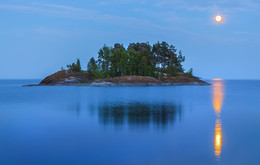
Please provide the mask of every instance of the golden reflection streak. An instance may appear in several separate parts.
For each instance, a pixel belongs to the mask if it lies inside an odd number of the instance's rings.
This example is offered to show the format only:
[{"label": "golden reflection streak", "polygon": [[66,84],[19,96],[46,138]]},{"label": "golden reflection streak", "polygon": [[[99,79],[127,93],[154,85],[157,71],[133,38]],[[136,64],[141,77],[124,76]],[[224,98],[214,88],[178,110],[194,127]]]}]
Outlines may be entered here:
[{"label": "golden reflection streak", "polygon": [[216,157],[220,157],[221,153],[222,143],[222,136],[221,125],[221,121],[219,118],[217,121],[216,119],[215,130],[214,145],[215,151],[215,155]]},{"label": "golden reflection streak", "polygon": [[214,79],[213,84],[213,104],[215,111],[216,114],[219,118],[221,111],[223,99],[223,84],[222,80],[218,79]]},{"label": "golden reflection streak", "polygon": [[213,93],[212,91],[213,97],[213,105],[215,112],[217,116],[215,127],[214,145],[215,152],[215,156],[219,158],[221,154],[222,144],[222,132],[220,115],[223,102],[224,93],[223,88],[223,81],[220,79],[214,79],[213,82]]}]

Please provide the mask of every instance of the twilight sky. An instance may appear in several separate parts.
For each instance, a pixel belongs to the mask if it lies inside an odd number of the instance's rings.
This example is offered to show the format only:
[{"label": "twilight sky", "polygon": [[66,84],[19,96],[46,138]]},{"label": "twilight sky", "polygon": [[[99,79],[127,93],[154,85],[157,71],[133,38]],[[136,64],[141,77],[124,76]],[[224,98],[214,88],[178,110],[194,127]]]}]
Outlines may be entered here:
[{"label": "twilight sky", "polygon": [[[111,46],[116,42],[124,44],[126,46],[132,42],[145,42],[149,41],[152,44],[158,41],[165,41],[176,46],[177,49],[181,50],[186,57],[186,61],[183,65],[187,70],[192,67],[196,75],[205,79],[217,78],[232,79],[260,79],[260,2],[259,0],[155,0],[60,0],[0,0],[0,79],[41,79],[48,75],[58,71],[61,67],[73,62],[79,57],[84,70],[88,61],[91,56],[97,57],[98,49],[105,44]],[[224,22],[220,24],[215,23],[213,19],[216,14],[221,14],[224,18]]]}]

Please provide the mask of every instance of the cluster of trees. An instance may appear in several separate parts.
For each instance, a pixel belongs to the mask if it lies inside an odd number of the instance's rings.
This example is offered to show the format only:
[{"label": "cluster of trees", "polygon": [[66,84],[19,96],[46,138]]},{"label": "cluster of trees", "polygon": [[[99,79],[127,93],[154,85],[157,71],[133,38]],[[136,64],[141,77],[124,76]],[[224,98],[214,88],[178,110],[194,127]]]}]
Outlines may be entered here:
[{"label": "cluster of trees", "polygon": [[80,72],[81,70],[81,66],[80,61],[78,58],[76,64],[74,63],[70,64],[72,65],[67,65],[67,68],[76,72]]},{"label": "cluster of trees", "polygon": [[[172,45],[165,42],[157,42],[151,46],[149,43],[132,43],[126,48],[121,44],[115,43],[113,47],[109,47],[105,45],[99,50],[97,61],[92,57],[88,63],[87,67],[87,71],[90,76],[94,79],[101,78],[108,78],[112,77],[133,75],[140,76],[150,76],[155,77],[162,76],[178,76],[180,72],[185,71],[182,64],[185,60],[185,58],[180,50],[177,54],[177,49]],[[78,59],[76,64],[68,65],[66,66],[70,69],[78,72],[81,71],[80,61]]]}]

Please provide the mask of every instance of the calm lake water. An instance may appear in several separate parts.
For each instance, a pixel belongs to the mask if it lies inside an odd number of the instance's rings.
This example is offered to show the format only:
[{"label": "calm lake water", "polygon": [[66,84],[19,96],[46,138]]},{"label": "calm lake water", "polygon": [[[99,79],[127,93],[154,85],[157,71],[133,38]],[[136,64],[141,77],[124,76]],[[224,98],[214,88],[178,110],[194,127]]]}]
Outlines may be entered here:
[{"label": "calm lake water", "polygon": [[217,164],[240,164],[251,165],[260,164],[260,81],[228,81],[218,80],[210,81],[213,86],[183,86],[161,87],[20,87],[25,84],[38,83],[40,80],[0,80],[0,165],[107,165],[147,165],[198,164],[202,165]]}]

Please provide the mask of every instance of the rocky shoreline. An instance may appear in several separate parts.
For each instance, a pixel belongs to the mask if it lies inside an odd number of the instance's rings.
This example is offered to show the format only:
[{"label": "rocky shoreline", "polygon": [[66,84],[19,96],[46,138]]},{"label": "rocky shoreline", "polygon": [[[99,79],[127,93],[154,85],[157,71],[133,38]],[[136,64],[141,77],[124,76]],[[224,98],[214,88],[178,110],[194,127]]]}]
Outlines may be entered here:
[{"label": "rocky shoreline", "polygon": [[100,83],[95,82],[91,83],[72,83],[68,84],[66,83],[48,84],[44,85],[40,84],[34,84],[24,85],[23,87],[41,86],[86,86],[103,87],[107,87],[124,86],[197,86],[212,85],[210,84],[205,82],[205,83],[192,82],[186,83],[142,83],[138,82],[134,83],[118,83],[104,82]]},{"label": "rocky shoreline", "polygon": [[203,81],[196,77],[190,77],[183,75],[182,75],[175,77],[166,77],[155,78],[147,76],[127,76],[117,77],[113,78],[99,79],[92,81],[91,81],[89,77],[86,73],[82,72],[82,73],[75,72],[68,70],[64,70],[55,73],[47,77],[38,84],[26,85],[23,86],[25,87],[36,86],[90,86],[103,87],[124,86],[179,86],[184,85],[188,86],[209,85],[211,85],[210,84],[204,81]]}]

